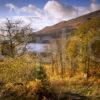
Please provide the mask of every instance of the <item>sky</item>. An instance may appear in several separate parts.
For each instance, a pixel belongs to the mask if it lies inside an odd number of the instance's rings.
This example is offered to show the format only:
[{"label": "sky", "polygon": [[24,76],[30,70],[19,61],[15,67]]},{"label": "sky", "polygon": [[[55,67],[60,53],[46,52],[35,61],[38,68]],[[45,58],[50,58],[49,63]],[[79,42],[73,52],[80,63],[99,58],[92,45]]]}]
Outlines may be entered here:
[{"label": "sky", "polygon": [[37,31],[47,26],[50,26],[57,23],[62,21],[67,20],[78,17],[79,16],[89,13],[93,11],[99,10],[100,8],[100,0],[0,0],[0,23],[2,23],[4,22],[6,18],[17,20],[22,20],[26,23],[24,24],[31,24],[31,27],[36,31]]}]

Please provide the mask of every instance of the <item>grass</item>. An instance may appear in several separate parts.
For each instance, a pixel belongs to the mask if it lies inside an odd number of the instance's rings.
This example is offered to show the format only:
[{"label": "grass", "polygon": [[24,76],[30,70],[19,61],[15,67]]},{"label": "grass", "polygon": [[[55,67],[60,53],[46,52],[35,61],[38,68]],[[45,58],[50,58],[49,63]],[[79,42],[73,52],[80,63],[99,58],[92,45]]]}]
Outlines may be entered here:
[{"label": "grass", "polygon": [[75,80],[75,77],[73,77],[69,79],[57,80],[52,80],[51,84],[52,82],[52,84],[55,88],[56,92],[65,93],[63,92],[68,92],[82,95],[87,96],[100,96],[100,90],[99,86],[100,84],[100,80],[98,79],[91,79],[91,78],[87,80],[81,79],[76,78]]},{"label": "grass", "polygon": [[[95,77],[90,77],[88,80],[84,79],[83,74],[84,73],[78,72],[72,77],[70,77],[70,70],[69,73],[66,71],[65,71],[63,79],[62,78],[59,69],[57,71],[57,67],[55,67],[52,71],[52,66],[50,65],[44,65],[45,70],[48,77],[48,81],[50,82],[50,87],[54,88],[53,89],[46,87],[46,83],[42,88],[43,83],[42,85],[41,82],[37,80],[34,80],[33,75],[33,70],[36,64],[36,60],[34,60],[32,56],[28,55],[24,55],[24,56],[13,59],[11,58],[5,58],[4,61],[0,62],[0,86],[1,92],[0,90],[0,95],[2,98],[2,95],[6,98],[6,96],[11,97],[11,99],[1,99],[0,100],[12,100],[13,96],[10,96],[13,94],[18,99],[17,97],[28,98],[27,100],[34,100],[34,95],[36,98],[36,94],[38,90],[40,90],[39,91],[43,89],[44,91],[44,87],[49,88],[46,90],[49,90],[58,94],[64,93],[67,92],[78,94],[82,95],[87,96],[99,97],[100,95],[100,79]],[[4,82],[4,83],[2,86],[1,83]],[[1,93],[5,93],[7,95],[5,95]],[[22,100],[24,100],[23,98]],[[18,85],[15,85],[16,84]]]},{"label": "grass", "polygon": [[28,56],[22,56],[24,57],[19,57],[14,59],[10,58],[3,59],[5,60],[2,62],[0,62],[0,80],[6,81],[9,82],[26,82],[30,80],[32,80],[31,73],[32,75],[32,71],[33,69],[35,64],[34,63],[33,59]]}]

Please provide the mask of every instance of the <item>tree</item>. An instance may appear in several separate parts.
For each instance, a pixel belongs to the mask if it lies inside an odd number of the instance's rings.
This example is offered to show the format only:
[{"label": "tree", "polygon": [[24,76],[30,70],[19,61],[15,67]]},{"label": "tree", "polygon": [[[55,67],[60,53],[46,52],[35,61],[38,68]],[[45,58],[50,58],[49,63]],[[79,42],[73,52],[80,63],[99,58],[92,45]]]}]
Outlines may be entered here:
[{"label": "tree", "polygon": [[[84,77],[87,78],[90,76],[90,71],[95,65],[95,69],[99,68],[97,67],[100,66],[99,55],[99,45],[98,45],[99,43],[96,44],[96,41],[100,41],[100,18],[95,18],[86,22],[82,25],[79,28],[72,37],[69,42],[66,48],[68,58],[69,58],[72,65],[74,64],[75,66],[75,64],[79,66],[77,67],[80,67],[84,73]],[[95,50],[92,48],[93,46],[95,49]],[[95,53],[96,51],[96,55],[94,55]],[[74,60],[72,59],[73,57],[74,59]],[[76,41],[73,41],[74,40]]]},{"label": "tree", "polygon": [[[65,50],[67,40],[66,39],[67,35],[68,35],[70,34],[65,32],[67,31],[64,29],[63,28],[60,38],[53,40],[51,40],[50,45],[51,50],[51,54],[52,68],[53,73],[54,71],[53,65],[54,66],[53,64],[57,63],[56,64],[57,68],[56,69],[59,74],[59,72],[60,72],[62,79],[64,76],[65,69],[66,63],[66,57],[65,52],[66,48]],[[57,70],[59,67],[60,71],[58,70]]]},{"label": "tree", "polygon": [[3,27],[0,28],[1,32],[0,37],[2,38],[1,43],[2,54],[5,55],[10,55],[8,56],[13,57],[18,56],[24,54],[25,50],[26,52],[26,47],[28,43],[29,39],[28,41],[28,35],[32,33],[32,28],[30,28],[30,25],[24,25],[22,21],[14,21],[7,19],[7,20]]}]

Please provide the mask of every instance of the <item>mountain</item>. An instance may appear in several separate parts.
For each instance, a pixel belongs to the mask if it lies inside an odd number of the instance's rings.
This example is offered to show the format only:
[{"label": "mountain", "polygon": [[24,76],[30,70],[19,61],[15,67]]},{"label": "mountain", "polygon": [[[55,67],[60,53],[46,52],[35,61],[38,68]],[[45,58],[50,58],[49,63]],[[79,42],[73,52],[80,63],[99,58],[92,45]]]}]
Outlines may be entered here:
[{"label": "mountain", "polygon": [[87,20],[92,20],[93,18],[100,17],[100,10],[93,12],[87,14],[74,19],[72,19],[68,21],[64,21],[59,23],[52,26],[45,27],[45,28],[35,33],[36,35],[41,36],[49,36],[47,35],[55,37],[57,35],[61,34],[62,29],[66,29],[67,32],[72,32],[73,30],[77,30],[80,26],[80,25],[84,24]]}]

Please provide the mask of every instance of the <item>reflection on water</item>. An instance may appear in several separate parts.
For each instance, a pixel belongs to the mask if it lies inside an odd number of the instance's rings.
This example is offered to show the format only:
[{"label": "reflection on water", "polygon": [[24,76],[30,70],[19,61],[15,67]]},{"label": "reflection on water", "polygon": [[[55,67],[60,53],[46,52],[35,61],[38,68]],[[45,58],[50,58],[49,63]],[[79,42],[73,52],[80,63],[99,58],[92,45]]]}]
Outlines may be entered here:
[{"label": "reflection on water", "polygon": [[44,43],[31,43],[27,45],[27,47],[28,51],[39,52],[44,52],[48,50],[49,46],[50,45],[46,43],[42,44]]}]

